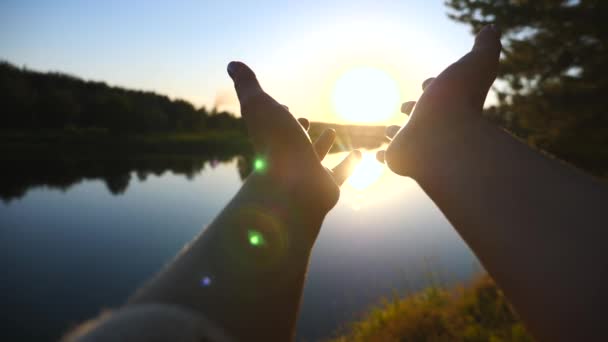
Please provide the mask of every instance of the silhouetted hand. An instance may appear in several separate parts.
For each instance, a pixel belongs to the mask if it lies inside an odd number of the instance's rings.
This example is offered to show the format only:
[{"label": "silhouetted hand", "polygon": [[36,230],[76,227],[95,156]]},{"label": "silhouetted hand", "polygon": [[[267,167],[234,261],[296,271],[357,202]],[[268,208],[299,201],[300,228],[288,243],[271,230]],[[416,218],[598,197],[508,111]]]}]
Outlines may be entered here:
[{"label": "silhouetted hand", "polygon": [[393,139],[386,151],[378,152],[378,160],[385,160],[390,169],[398,174],[416,177],[416,171],[425,172],[420,168],[434,158],[449,157],[450,146],[467,137],[467,132],[474,130],[481,117],[482,108],[488,91],[496,76],[501,48],[499,31],[492,26],[486,26],[478,33],[472,50],[445,70],[436,78],[427,79],[423,84],[423,93],[417,103],[411,101],[403,104],[402,112],[408,114],[414,109],[412,116],[406,125],[400,131],[398,126],[387,127],[387,136]]},{"label": "silhouetted hand", "polygon": [[349,175],[360,156],[360,151],[354,151],[332,170],[327,169],[320,164],[335,140],[335,131],[327,130],[312,144],[307,132],[309,124],[306,119],[296,120],[287,107],[280,104],[263,91],[253,71],[242,62],[231,62],[228,66],[228,72],[233,80],[241,108],[241,114],[244,119],[257,156],[259,167],[254,168],[254,174],[268,178],[274,186],[278,186],[300,201],[306,204],[307,208],[325,215],[336,203],[339,197],[339,187]]}]

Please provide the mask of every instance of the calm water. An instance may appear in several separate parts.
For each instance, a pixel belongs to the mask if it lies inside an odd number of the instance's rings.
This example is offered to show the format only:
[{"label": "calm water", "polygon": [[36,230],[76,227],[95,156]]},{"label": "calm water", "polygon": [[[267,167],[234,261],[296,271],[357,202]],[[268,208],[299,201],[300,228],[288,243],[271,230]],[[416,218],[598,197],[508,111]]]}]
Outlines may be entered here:
[{"label": "calm water", "polygon": [[[99,310],[120,305],[136,287],[152,275],[208,223],[239,189],[243,171],[235,157],[222,161],[173,162],[171,167],[148,162],[137,163],[111,162],[83,165],[65,164],[50,166],[43,163],[24,166],[2,182],[4,202],[0,202],[0,268],[3,272],[0,291],[2,310],[0,340],[56,339],[73,324],[97,314]],[[387,170],[368,163],[369,169],[353,183],[343,186],[340,202],[327,217],[313,251],[298,327],[298,338],[308,340],[329,336],[342,324],[355,318],[382,298],[415,290],[435,279],[445,282],[464,281],[479,270],[478,262],[433,203],[412,180],[393,175]],[[327,165],[335,164],[341,154],[328,155]],[[367,178],[379,178],[366,188]]]}]

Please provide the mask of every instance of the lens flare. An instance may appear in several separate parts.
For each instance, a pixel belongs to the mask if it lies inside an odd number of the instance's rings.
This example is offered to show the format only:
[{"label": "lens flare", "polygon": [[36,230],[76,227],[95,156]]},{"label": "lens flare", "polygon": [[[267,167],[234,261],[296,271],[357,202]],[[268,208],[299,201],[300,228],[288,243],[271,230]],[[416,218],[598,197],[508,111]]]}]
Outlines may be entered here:
[{"label": "lens flare", "polygon": [[203,287],[208,287],[210,286],[212,282],[211,277],[207,276],[205,276],[201,279],[200,284]]},{"label": "lens flare", "polygon": [[263,235],[259,232],[255,230],[249,230],[248,233],[248,239],[251,246],[258,247],[263,246],[265,242]]},{"label": "lens flare", "polygon": [[260,173],[265,171],[267,166],[266,160],[265,159],[261,157],[256,157],[253,164],[255,172],[256,172]]}]

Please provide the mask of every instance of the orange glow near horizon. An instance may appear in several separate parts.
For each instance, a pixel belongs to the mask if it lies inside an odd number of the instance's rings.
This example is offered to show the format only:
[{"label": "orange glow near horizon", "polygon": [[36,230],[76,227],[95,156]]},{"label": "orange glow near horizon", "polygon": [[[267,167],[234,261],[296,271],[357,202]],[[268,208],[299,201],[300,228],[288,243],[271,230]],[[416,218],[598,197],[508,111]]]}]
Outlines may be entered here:
[{"label": "orange glow near horizon", "polygon": [[312,121],[342,124],[359,124],[380,125],[403,124],[406,119],[399,111],[401,102],[416,100],[421,93],[420,82],[436,73],[434,65],[440,65],[441,57],[447,55],[440,44],[433,44],[434,40],[426,32],[415,26],[404,26],[402,22],[393,22],[383,17],[360,16],[344,18],[326,26],[294,33],[293,38],[278,46],[272,57],[272,65],[258,68],[252,63],[265,90],[279,102],[288,106],[295,117],[304,117]]}]

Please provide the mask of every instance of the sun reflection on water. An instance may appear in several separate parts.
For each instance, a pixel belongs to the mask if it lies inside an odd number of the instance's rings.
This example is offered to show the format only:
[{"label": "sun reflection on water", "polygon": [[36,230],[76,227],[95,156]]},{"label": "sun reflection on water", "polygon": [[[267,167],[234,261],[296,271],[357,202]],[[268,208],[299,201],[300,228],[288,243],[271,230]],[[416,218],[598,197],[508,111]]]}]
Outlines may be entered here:
[{"label": "sun reflection on water", "polygon": [[379,180],[385,170],[384,166],[376,160],[374,153],[364,152],[361,161],[355,168],[353,172],[347,181],[349,185],[358,190],[366,189]]}]

